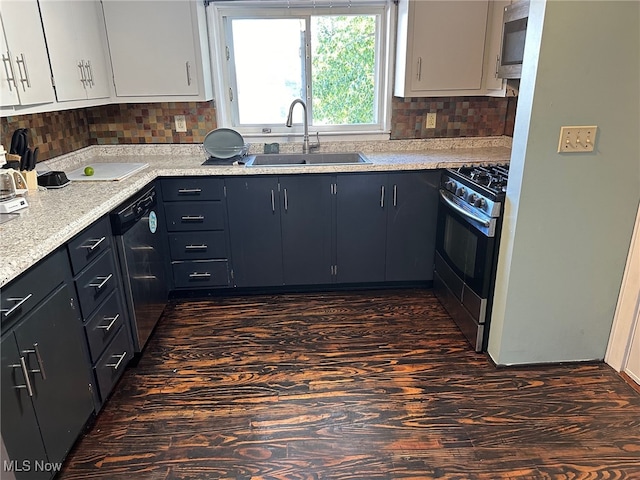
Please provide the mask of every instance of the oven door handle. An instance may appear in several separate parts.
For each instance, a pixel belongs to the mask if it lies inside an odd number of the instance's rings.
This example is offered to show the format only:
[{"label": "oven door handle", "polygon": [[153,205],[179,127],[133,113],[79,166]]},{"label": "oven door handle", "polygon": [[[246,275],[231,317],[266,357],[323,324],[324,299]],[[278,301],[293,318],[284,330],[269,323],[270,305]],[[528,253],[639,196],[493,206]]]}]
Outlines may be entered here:
[{"label": "oven door handle", "polygon": [[449,206],[462,215],[476,222],[480,223],[480,224],[488,229],[491,225],[490,221],[487,220],[472,214],[459,206],[448,198],[443,192],[442,190],[438,190],[441,197]]}]

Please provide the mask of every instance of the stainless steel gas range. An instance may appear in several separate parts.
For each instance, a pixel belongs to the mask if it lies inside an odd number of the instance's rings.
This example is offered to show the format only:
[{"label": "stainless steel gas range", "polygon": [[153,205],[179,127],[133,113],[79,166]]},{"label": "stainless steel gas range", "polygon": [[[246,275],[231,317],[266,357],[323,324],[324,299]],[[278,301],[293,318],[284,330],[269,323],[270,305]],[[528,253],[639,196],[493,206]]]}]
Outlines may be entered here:
[{"label": "stainless steel gas range", "polygon": [[473,166],[447,170],[443,173],[439,190],[440,200],[438,215],[434,280],[434,292],[476,351],[486,351],[495,279],[499,241],[508,173],[508,164]]}]

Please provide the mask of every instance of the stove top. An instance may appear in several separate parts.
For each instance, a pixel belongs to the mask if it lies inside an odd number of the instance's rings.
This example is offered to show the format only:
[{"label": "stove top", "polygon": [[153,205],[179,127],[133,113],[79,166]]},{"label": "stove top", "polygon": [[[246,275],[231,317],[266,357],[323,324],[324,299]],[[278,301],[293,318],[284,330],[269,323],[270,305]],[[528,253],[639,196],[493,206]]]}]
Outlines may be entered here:
[{"label": "stove top", "polygon": [[506,191],[509,171],[509,164],[494,164],[492,165],[483,165],[463,166],[452,170],[475,185],[478,185],[488,190],[496,196],[503,196]]}]

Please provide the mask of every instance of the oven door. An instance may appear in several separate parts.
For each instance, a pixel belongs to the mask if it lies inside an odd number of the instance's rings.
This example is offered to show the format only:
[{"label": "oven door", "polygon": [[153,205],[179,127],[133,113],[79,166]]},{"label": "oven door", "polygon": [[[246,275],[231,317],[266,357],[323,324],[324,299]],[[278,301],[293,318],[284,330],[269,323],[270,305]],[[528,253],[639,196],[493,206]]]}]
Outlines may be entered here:
[{"label": "oven door", "polygon": [[436,241],[436,251],[449,269],[462,281],[467,288],[471,289],[480,300],[487,300],[490,291],[491,273],[494,255],[496,219],[484,216],[479,212],[465,204],[461,204],[455,196],[446,190],[441,189]]}]

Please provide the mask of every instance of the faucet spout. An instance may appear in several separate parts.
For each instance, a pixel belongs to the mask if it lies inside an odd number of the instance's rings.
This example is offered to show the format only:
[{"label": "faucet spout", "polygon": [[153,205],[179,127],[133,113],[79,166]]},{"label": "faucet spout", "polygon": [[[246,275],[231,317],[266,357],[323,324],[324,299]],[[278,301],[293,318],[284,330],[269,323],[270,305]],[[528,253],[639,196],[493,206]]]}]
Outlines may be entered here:
[{"label": "faucet spout", "polygon": [[303,153],[309,153],[309,143],[308,124],[307,107],[304,101],[300,99],[294,99],[289,108],[288,116],[285,125],[287,127],[292,127],[293,123],[293,110],[296,104],[300,104],[303,108],[304,113],[303,120],[304,127],[303,146]]}]

